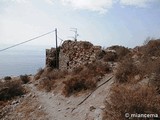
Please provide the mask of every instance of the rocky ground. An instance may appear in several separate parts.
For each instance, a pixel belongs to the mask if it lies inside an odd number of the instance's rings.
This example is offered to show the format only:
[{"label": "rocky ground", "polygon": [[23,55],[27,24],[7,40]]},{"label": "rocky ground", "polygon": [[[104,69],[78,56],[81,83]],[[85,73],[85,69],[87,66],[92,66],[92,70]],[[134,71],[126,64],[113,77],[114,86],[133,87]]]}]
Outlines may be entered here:
[{"label": "rocky ground", "polygon": [[[102,115],[105,108],[104,101],[109,93],[109,89],[111,85],[113,82],[113,76],[112,74],[108,74],[101,80],[96,90],[83,93],[80,93],[79,95],[68,97],[64,97],[59,91],[49,92],[47,93],[43,91],[38,90],[36,86],[38,82],[39,81],[35,81],[31,80],[31,82],[26,84],[24,84],[24,87],[28,89],[28,93],[24,95],[13,100],[5,106],[1,112],[2,113],[0,118],[3,120],[55,120],[76,120],[74,119],[83,120],[102,120]],[[86,99],[85,101],[83,100]]]},{"label": "rocky ground", "polygon": [[[159,97],[160,89],[160,66],[159,68],[160,60],[160,50],[159,52],[160,40],[152,40],[147,44],[143,46],[137,47],[133,49],[129,49],[119,46],[113,46],[105,50],[102,50],[95,58],[97,62],[87,65],[83,65],[82,67],[78,67],[71,72],[61,70],[49,69],[50,67],[39,70],[37,74],[33,76],[29,76],[29,81],[27,81],[26,76],[21,76],[12,78],[8,77],[4,78],[8,81],[7,79],[15,80],[19,80],[21,85],[26,91],[24,95],[18,95],[18,97],[12,97],[7,101],[3,101],[3,97],[7,97],[3,94],[12,95],[12,90],[8,93],[8,89],[11,88],[13,83],[7,88],[3,83],[6,80],[0,80],[0,119],[5,120],[77,120],[119,120],[126,119],[124,115],[126,112],[131,113],[139,113],[140,110],[143,113],[155,113],[160,116],[160,102],[159,104],[160,96]],[[13,90],[15,95],[17,90],[14,86]],[[14,85],[19,85],[18,82]],[[141,120],[147,120],[145,118]],[[158,117],[155,118],[159,119]]]}]

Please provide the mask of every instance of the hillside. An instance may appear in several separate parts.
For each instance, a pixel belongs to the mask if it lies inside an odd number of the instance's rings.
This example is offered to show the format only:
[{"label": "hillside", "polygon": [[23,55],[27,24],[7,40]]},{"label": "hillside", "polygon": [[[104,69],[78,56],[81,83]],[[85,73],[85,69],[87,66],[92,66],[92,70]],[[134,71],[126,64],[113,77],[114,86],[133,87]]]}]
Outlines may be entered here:
[{"label": "hillside", "polygon": [[[99,46],[95,46],[91,43],[86,41],[77,41],[77,42],[68,40],[63,42],[63,43],[58,49],[58,55],[56,55],[56,48],[46,49],[46,67],[38,70],[37,74],[32,76],[24,75],[12,78],[8,76],[4,78],[0,81],[0,119],[7,120],[28,120],[32,119],[41,120],[114,120],[123,120],[132,119],[136,120],[141,119],[141,120],[152,119],[160,119],[160,96],[160,40],[150,40],[145,45],[136,47],[132,49],[129,49],[122,46],[113,46],[103,49]],[[59,69],[56,69],[57,65],[56,56],[58,57],[58,65]]]}]

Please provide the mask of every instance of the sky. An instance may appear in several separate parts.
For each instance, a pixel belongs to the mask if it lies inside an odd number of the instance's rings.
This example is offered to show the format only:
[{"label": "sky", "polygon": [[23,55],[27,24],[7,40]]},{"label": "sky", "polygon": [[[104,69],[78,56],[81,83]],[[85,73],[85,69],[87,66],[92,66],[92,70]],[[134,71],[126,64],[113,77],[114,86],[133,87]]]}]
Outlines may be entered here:
[{"label": "sky", "polygon": [[[73,39],[74,33],[70,28],[77,28],[79,36],[78,35],[78,40],[84,40],[89,41],[96,45],[100,45],[103,47],[107,47],[113,45],[122,45],[128,47],[134,47],[138,45],[143,45],[143,43],[148,37],[155,38],[160,38],[160,0],[0,0],[0,44],[1,48],[8,45],[13,45],[30,39],[53,30],[56,28],[58,29],[58,37],[64,40]],[[25,45],[33,45],[51,47],[55,47],[55,32],[31,42],[30,42]],[[58,39],[58,44],[60,44],[62,40]]]}]

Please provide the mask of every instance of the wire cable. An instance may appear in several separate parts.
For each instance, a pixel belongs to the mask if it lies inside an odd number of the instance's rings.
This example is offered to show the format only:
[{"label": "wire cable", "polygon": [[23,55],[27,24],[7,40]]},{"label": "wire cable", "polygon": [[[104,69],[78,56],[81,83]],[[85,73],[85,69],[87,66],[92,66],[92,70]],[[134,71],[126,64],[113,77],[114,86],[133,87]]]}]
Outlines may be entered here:
[{"label": "wire cable", "polygon": [[58,36],[58,39],[62,40],[61,41],[59,46],[61,46],[63,41],[65,41],[63,39]]},{"label": "wire cable", "polygon": [[18,43],[14,45],[8,47],[0,50],[0,52],[4,51],[11,48],[15,47],[20,45],[34,40],[47,35],[51,33],[55,32],[55,30],[51,31],[46,33],[33,38],[20,43]]}]

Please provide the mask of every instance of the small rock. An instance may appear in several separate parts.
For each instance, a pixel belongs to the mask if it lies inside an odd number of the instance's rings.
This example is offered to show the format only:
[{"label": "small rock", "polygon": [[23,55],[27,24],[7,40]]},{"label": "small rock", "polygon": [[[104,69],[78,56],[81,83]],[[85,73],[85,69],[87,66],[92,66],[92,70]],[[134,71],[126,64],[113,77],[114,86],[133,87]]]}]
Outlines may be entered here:
[{"label": "small rock", "polygon": [[134,78],[136,79],[134,80],[140,80],[140,75],[136,75]]},{"label": "small rock", "polygon": [[154,60],[158,59],[158,57],[152,56],[151,59]]},{"label": "small rock", "polygon": [[58,111],[61,111],[61,109],[58,109]]},{"label": "small rock", "polygon": [[96,109],[92,104],[89,109],[91,110],[89,111],[92,111]]},{"label": "small rock", "polygon": [[25,97],[27,95],[21,95],[21,97]]},{"label": "small rock", "polygon": [[37,83],[33,84],[36,86],[39,84]]},{"label": "small rock", "polygon": [[53,98],[51,97],[50,95],[49,99]]},{"label": "small rock", "polygon": [[101,111],[102,110],[105,109],[105,106],[100,106]]},{"label": "small rock", "polygon": [[41,106],[40,105],[38,109],[41,109],[43,107]]},{"label": "small rock", "polygon": [[68,104],[72,101],[68,100],[70,101],[67,101],[67,105]]},{"label": "small rock", "polygon": [[13,104],[18,104],[19,103],[18,99],[17,101],[15,100],[10,104],[15,105]]},{"label": "small rock", "polygon": [[35,95],[32,95],[33,98],[35,98]]},{"label": "small rock", "polygon": [[67,107],[66,110],[70,109],[71,108]]},{"label": "small rock", "polygon": [[27,95],[30,97],[33,95],[30,93]]}]

